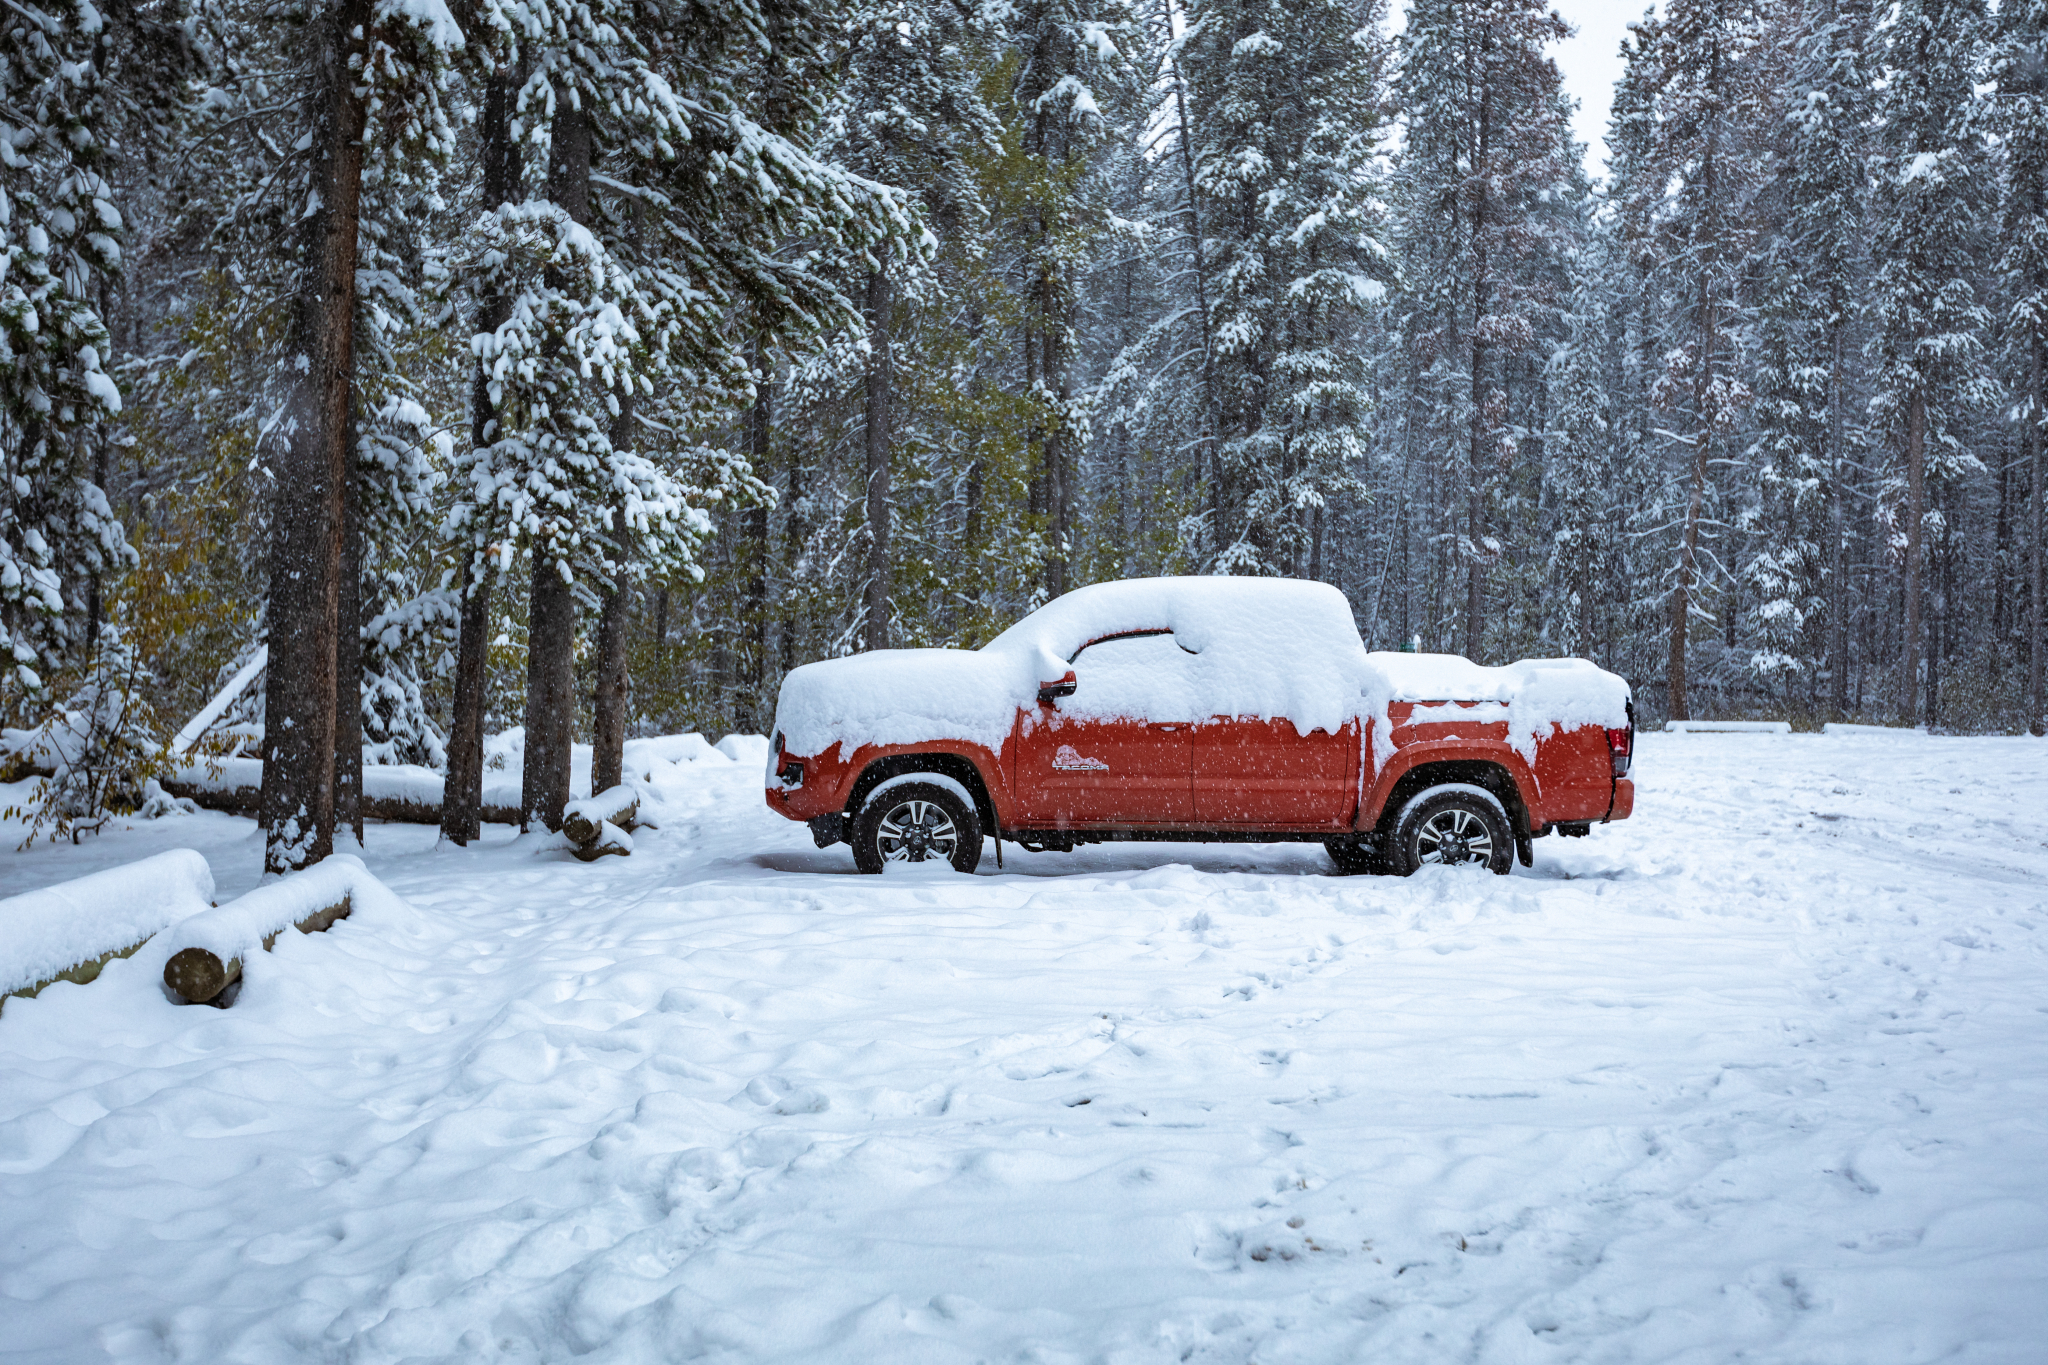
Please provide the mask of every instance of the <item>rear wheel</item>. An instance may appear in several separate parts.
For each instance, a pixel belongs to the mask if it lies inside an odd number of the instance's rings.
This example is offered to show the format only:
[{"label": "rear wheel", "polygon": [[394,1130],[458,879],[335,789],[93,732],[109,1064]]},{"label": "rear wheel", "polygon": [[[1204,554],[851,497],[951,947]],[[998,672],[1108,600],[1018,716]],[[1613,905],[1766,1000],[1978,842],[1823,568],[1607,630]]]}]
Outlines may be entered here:
[{"label": "rear wheel", "polygon": [[959,872],[973,872],[982,854],[983,833],[974,807],[949,788],[933,782],[905,781],[890,783],[873,795],[854,821],[850,840],[858,869],[864,873],[881,873],[889,863],[948,862]]},{"label": "rear wheel", "polygon": [[1500,801],[1478,787],[1448,786],[1427,790],[1407,805],[1394,829],[1392,855],[1396,871],[1405,876],[1425,865],[1483,865],[1498,875],[1508,875],[1515,857],[1513,833]]}]

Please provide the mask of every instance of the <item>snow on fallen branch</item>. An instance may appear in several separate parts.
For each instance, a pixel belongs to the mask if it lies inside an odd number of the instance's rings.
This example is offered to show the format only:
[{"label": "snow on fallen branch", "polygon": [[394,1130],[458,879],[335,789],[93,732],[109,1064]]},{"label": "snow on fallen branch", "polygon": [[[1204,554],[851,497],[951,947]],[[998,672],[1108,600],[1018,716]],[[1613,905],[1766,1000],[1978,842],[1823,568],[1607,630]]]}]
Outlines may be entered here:
[{"label": "snow on fallen branch", "polygon": [[85,984],[95,980],[109,961],[132,955],[159,931],[209,911],[215,886],[207,860],[194,849],[177,849],[46,888],[0,900],[0,997],[32,997],[59,980]]},{"label": "snow on fallen branch", "polygon": [[1665,728],[1668,733],[1738,733],[1787,735],[1793,732],[1790,723],[1782,721],[1727,721],[1667,720]]},{"label": "snow on fallen branch", "polygon": [[398,898],[377,880],[356,855],[336,854],[307,869],[262,886],[234,901],[179,923],[174,940],[177,946],[164,967],[164,985],[187,1003],[211,1002],[242,976],[244,962],[258,950],[268,951],[288,927],[303,933],[320,932],[368,904],[402,905]]}]

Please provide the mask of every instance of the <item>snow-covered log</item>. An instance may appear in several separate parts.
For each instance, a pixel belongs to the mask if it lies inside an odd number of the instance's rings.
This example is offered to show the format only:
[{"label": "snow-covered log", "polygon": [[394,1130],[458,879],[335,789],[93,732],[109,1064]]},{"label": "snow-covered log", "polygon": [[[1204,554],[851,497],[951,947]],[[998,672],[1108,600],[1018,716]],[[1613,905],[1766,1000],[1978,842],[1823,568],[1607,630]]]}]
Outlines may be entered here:
[{"label": "snow-covered log", "polygon": [[90,983],[112,959],[130,956],[160,930],[208,911],[215,886],[207,860],[195,850],[177,849],[57,885],[0,900],[0,996],[32,997],[56,981]]},{"label": "snow-covered log", "polygon": [[1770,722],[1677,720],[1668,720],[1665,727],[1667,732],[1678,733],[1727,733],[1792,734],[1790,723],[1781,721]]},{"label": "snow-covered log", "polygon": [[[401,823],[438,824],[444,784],[440,775],[417,765],[367,765],[363,770],[363,809],[368,818]],[[232,757],[184,764],[164,777],[160,783],[170,795],[189,798],[201,807],[239,814],[256,813],[263,769],[259,758]],[[486,788],[486,803],[481,809],[481,819],[488,823],[520,823],[515,784]]]},{"label": "snow-covered log", "polygon": [[588,862],[606,856],[625,856],[633,852],[633,842],[629,833],[607,820],[599,825],[591,839],[576,846],[572,851],[578,859]]},{"label": "snow-covered log", "polygon": [[[589,848],[601,841],[607,823],[621,831],[633,826],[638,811],[639,795],[632,787],[622,784],[591,797],[570,802],[565,808],[562,829],[570,840],[581,847]],[[625,847],[615,851],[628,852],[631,846],[629,840]]]},{"label": "snow-covered log", "polygon": [[361,897],[391,895],[356,856],[338,853],[303,871],[266,884],[229,903],[179,923],[176,938],[178,946],[165,965],[164,982],[168,988],[189,1004],[211,1001],[242,976],[243,961],[259,949],[267,952],[287,927],[303,933],[321,932],[350,914]]}]

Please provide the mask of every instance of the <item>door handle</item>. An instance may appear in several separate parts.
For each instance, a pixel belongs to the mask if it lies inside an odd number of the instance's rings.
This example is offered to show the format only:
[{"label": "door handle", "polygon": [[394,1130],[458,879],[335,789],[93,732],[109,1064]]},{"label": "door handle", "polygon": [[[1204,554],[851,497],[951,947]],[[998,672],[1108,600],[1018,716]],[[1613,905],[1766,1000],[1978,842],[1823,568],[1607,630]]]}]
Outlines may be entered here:
[{"label": "door handle", "polygon": [[1180,723],[1155,723],[1152,728],[1166,732],[1175,732],[1185,728],[1184,724]]}]

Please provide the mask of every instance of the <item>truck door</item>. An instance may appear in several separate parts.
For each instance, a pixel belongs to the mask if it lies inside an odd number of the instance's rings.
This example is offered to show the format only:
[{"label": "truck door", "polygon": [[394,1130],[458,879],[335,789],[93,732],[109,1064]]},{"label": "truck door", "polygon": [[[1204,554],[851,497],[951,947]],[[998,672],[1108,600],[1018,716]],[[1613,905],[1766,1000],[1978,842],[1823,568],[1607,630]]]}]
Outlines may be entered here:
[{"label": "truck door", "polygon": [[1195,730],[1191,753],[1194,817],[1203,827],[1306,830],[1351,828],[1358,798],[1360,751],[1358,721],[1349,722],[1335,733],[1320,729],[1303,736],[1288,719],[1215,717]]},{"label": "truck door", "polygon": [[1027,823],[1038,827],[1146,829],[1188,825],[1192,820],[1190,738],[1197,709],[1188,654],[1164,631],[1111,637],[1085,646],[1072,660],[1077,689],[1068,697],[1019,714],[1013,781]]}]

